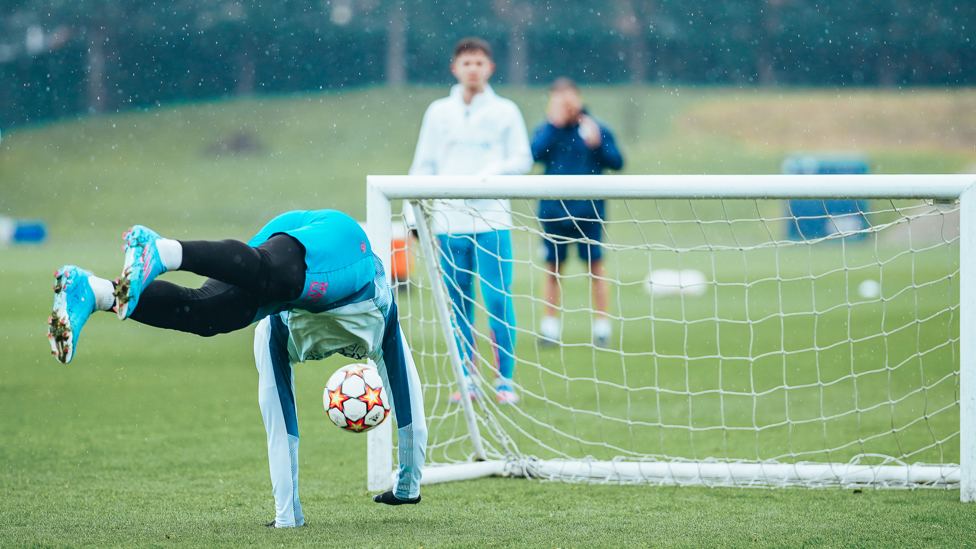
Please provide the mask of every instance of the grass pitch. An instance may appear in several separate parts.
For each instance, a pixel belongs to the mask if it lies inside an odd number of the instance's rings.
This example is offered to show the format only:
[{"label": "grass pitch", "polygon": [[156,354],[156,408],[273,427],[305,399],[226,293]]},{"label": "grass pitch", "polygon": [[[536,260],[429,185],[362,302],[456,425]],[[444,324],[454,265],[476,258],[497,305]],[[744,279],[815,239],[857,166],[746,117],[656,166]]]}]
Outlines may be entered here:
[{"label": "grass pitch", "polygon": [[[406,172],[424,107],[443,89],[408,89],[403,95],[380,89],[352,93],[193,104],[5,131],[0,157],[0,214],[45,219],[51,231],[51,241],[41,247],[0,249],[0,328],[0,544],[4,546],[276,546],[280,545],[450,547],[754,546],[975,547],[976,507],[959,503],[957,491],[764,490],[595,486],[489,479],[425,487],[421,506],[380,509],[365,492],[365,438],[335,430],[321,410],[321,391],[329,374],[345,361],[331,360],[295,368],[302,437],[302,500],[311,526],[291,531],[269,530],[260,525],[273,517],[264,432],[257,404],[250,330],[209,339],[152,329],[105,314],[90,319],[73,363],[61,366],[51,356],[44,332],[55,268],[72,262],[108,278],[122,268],[121,231],[137,221],[176,238],[248,238],[272,215],[291,208],[334,207],[365,218],[362,186],[366,174]],[[617,129],[631,173],[775,173],[790,144],[762,144],[711,124],[715,103],[737,112],[740,97],[790,97],[785,91],[604,88],[586,92],[592,110]],[[886,141],[865,149],[876,172],[954,172],[973,162],[972,154],[950,146],[906,150]],[[506,94],[517,100],[530,126],[541,119],[546,96],[542,89]],[[225,145],[241,134],[259,143],[245,153]],[[799,92],[805,101],[834,100],[829,92]],[[919,103],[945,94],[926,92],[901,95]],[[193,285],[198,279],[182,274],[168,279]],[[899,133],[899,117],[888,118],[891,136]],[[950,132],[948,123],[933,130]]]}]

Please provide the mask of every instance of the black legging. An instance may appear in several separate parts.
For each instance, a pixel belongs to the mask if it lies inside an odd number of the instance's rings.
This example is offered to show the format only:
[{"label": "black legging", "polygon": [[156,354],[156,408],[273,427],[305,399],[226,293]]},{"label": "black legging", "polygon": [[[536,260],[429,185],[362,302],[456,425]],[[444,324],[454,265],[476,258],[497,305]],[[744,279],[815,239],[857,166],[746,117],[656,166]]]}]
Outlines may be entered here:
[{"label": "black legging", "polygon": [[256,248],[235,240],[182,242],[183,258],[180,270],[209,277],[199,289],[187,288],[159,280],[152,282],[141,295],[131,318],[143,324],[197,334],[205,337],[239,330],[251,324],[260,308],[270,302],[287,302],[297,300],[304,290],[306,265],[304,247],[295,239],[285,234],[277,234]]}]

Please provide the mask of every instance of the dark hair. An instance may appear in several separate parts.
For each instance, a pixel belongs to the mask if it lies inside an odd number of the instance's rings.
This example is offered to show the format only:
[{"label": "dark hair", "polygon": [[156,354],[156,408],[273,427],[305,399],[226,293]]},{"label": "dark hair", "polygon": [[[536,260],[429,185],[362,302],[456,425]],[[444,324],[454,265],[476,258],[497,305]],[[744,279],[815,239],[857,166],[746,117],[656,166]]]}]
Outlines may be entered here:
[{"label": "dark hair", "polygon": [[462,39],[455,45],[452,59],[455,59],[463,53],[475,52],[479,51],[484,53],[492,61],[493,57],[491,48],[487,41],[477,37],[468,37]]},{"label": "dark hair", "polygon": [[571,79],[567,77],[560,77],[553,82],[550,87],[550,93],[561,91],[569,89],[574,91],[578,93],[580,92],[579,86]]}]

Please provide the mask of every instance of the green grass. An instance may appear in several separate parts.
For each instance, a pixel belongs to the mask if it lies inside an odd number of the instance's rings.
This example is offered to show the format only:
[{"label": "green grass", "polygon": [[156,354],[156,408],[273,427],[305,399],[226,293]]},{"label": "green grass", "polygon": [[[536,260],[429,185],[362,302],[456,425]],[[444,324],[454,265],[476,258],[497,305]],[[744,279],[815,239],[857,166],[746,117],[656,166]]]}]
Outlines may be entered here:
[{"label": "green grass", "polygon": [[[51,358],[44,333],[54,269],[75,262],[104,276],[116,276],[122,259],[120,233],[133,222],[145,223],[172,237],[246,239],[274,214],[291,208],[335,207],[364,220],[363,182],[370,173],[403,173],[408,169],[423,109],[445,89],[409,88],[399,95],[387,90],[190,104],[5,131],[0,153],[0,215],[45,219],[52,235],[45,246],[0,249],[0,352],[0,546],[253,545],[471,547],[528,545],[541,547],[664,546],[729,546],[960,547],[976,545],[972,529],[976,507],[959,503],[959,491],[762,490],[572,485],[512,479],[489,479],[425,487],[423,504],[409,509],[378,508],[365,492],[365,438],[337,431],[321,411],[321,391],[329,374],[345,361],[332,359],[295,369],[302,434],[302,496],[311,526],[293,531],[270,531],[258,525],[273,518],[264,433],[257,404],[250,331],[208,339],[151,329],[100,314],[89,321],[74,362],[62,366]],[[773,103],[796,94],[806,102],[830,99],[829,92],[611,87],[586,91],[592,110],[616,128],[628,160],[627,173],[775,173],[790,143],[761,145],[713,125],[715,104],[735,113],[744,95]],[[953,147],[907,149],[881,142],[865,150],[876,172],[955,172],[973,162],[973,154]],[[615,310],[634,317],[650,311],[637,283],[646,272],[621,259],[615,274],[636,284],[622,287]],[[574,372],[591,361],[559,350],[541,356],[524,336],[518,353]],[[542,118],[544,90],[500,91],[518,102],[530,127]],[[215,154],[215,145],[243,132],[256,137],[264,147],[254,154]],[[572,279],[566,300],[579,308],[586,304],[585,279]],[[732,328],[696,350],[704,355],[740,335]],[[592,405],[593,385],[576,387],[573,402],[584,408]],[[524,294],[539,291],[540,277],[523,274],[517,283]],[[654,327],[660,351],[671,345],[675,335],[664,325]],[[663,301],[653,305],[658,316],[683,314],[680,305]],[[714,302],[700,301],[683,310],[685,315],[707,315]],[[922,105],[945,94],[921,92],[901,94]],[[684,365],[673,375],[660,378],[666,386],[682,388]],[[828,278],[817,288],[837,292],[850,282]],[[679,419],[688,404],[675,401],[661,410]],[[523,304],[518,316],[528,326],[539,310]],[[704,437],[695,447],[705,455],[722,442]],[[722,378],[723,390],[742,390],[738,376]],[[750,294],[750,313],[773,306]],[[647,351],[647,341],[627,338],[635,353]],[[703,360],[703,375],[692,383],[716,378]],[[863,399],[877,398],[875,388],[863,386]],[[586,330],[581,327],[567,336],[583,342]],[[612,407],[616,394],[601,396],[601,406]],[[196,277],[181,275],[170,279],[192,285]],[[889,133],[897,135],[902,121],[894,117]],[[877,311],[864,308],[864,319],[874,319]],[[784,377],[781,364],[772,381]]]}]

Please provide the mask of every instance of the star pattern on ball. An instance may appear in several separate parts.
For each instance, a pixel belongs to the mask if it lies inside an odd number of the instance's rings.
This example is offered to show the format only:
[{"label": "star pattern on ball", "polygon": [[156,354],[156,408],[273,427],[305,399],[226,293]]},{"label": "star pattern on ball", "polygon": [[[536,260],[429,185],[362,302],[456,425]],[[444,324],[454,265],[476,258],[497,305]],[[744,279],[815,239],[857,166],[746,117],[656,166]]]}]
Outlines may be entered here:
[{"label": "star pattern on ball", "polygon": [[382,406],[381,388],[373,388],[367,385],[365,389],[366,393],[358,398],[367,404],[367,412],[371,411],[376,406]]},{"label": "star pattern on ball", "polygon": [[347,424],[346,429],[350,431],[357,432],[361,432],[367,430],[369,427],[365,423],[365,418],[355,421],[351,420],[347,418],[346,421]]},{"label": "star pattern on ball", "polygon": [[342,387],[341,385],[334,391],[329,391],[329,396],[330,402],[329,407],[337,409],[344,412],[343,405],[345,401],[350,398],[341,392]]},{"label": "star pattern on ball", "polygon": [[345,431],[359,433],[370,431],[389,417],[391,411],[388,396],[384,390],[382,378],[374,368],[367,364],[350,364],[339,369],[331,376],[324,391],[323,402],[330,421]]}]

